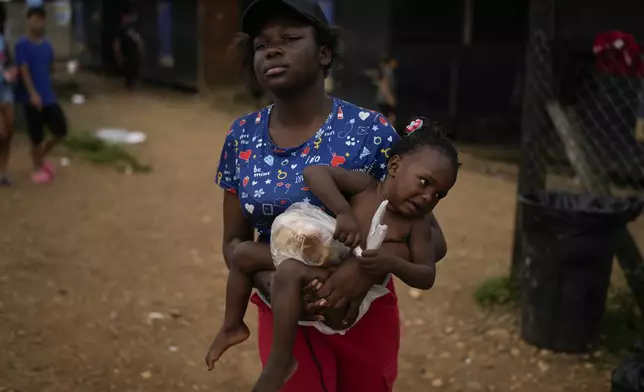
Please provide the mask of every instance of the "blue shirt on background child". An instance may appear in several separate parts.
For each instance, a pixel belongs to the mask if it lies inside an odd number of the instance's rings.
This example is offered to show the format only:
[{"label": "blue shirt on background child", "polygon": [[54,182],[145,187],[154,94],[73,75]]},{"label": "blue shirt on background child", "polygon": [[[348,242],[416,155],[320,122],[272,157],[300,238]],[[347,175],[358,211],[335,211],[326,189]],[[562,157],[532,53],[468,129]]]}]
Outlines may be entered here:
[{"label": "blue shirt on background child", "polygon": [[[43,106],[48,106],[56,103],[56,98],[53,86],[51,75],[54,58],[54,53],[53,46],[48,40],[44,39],[39,42],[33,42],[24,36],[15,43],[15,60],[16,66],[21,67],[27,65],[35,88],[40,96]],[[16,92],[16,100],[21,103],[28,105],[31,101],[29,93],[22,82],[18,86]]]}]

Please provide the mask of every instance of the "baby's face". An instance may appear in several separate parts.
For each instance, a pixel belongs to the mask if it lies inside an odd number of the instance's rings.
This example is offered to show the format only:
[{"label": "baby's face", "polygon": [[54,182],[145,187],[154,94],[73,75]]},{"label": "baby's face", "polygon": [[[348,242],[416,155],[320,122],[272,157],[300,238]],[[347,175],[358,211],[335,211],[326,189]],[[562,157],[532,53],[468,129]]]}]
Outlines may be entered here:
[{"label": "baby's face", "polygon": [[399,158],[394,162],[390,162],[390,176],[391,182],[387,196],[393,208],[402,215],[411,217],[424,215],[433,210],[437,203],[446,196],[456,182],[457,172],[453,164],[443,153],[429,147]]}]

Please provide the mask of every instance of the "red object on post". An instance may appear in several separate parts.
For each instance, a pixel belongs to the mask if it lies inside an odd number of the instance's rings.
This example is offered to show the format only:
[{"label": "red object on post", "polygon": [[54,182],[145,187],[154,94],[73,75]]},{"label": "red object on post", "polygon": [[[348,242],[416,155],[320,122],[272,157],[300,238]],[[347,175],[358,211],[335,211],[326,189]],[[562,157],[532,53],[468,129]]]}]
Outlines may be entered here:
[{"label": "red object on post", "polygon": [[611,31],[597,35],[593,47],[593,51],[596,56],[596,71],[603,73],[607,73],[619,76],[623,76],[640,77],[644,76],[644,63],[642,60],[642,49],[633,36],[629,34],[617,31]]}]

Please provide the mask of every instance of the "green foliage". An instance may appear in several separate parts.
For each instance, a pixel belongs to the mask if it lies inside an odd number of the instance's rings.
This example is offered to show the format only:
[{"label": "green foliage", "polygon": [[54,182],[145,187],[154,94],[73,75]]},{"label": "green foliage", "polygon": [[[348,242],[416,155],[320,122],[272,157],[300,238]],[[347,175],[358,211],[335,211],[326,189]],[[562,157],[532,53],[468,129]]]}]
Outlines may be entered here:
[{"label": "green foliage", "polygon": [[626,289],[615,289],[610,292],[606,306],[606,311],[602,320],[600,346],[610,353],[621,355],[631,349],[638,340],[644,339],[644,319],[631,292]]},{"label": "green foliage", "polygon": [[80,155],[89,161],[96,164],[113,166],[121,170],[130,170],[133,172],[145,173],[151,171],[151,167],[140,163],[137,158],[128,151],[123,146],[108,143],[97,137],[86,132],[70,135],[65,140],[64,144],[70,151]]},{"label": "green foliage", "polygon": [[474,294],[476,302],[482,307],[486,308],[502,306],[512,306],[518,304],[520,296],[519,288],[515,283],[511,281],[509,277],[494,277],[483,282],[477,289]]}]

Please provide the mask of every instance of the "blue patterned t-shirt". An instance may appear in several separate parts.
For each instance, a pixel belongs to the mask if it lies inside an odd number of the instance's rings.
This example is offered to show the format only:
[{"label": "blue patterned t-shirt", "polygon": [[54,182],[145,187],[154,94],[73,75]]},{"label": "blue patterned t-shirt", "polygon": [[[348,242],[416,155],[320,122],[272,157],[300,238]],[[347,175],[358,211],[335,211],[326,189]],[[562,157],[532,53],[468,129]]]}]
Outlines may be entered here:
[{"label": "blue patterned t-shirt", "polygon": [[224,189],[238,194],[242,209],[260,235],[260,240],[268,241],[273,220],[295,202],[308,202],[323,207],[320,201],[310,192],[303,179],[303,168],[312,165],[327,165],[365,172],[382,181],[386,174],[386,166],[392,144],[400,137],[381,114],[362,108],[334,97],[333,107],[325,123],[313,137],[298,147],[283,149],[273,144],[269,132],[268,124],[272,106],[236,120],[227,134],[222,151],[216,181]]}]

